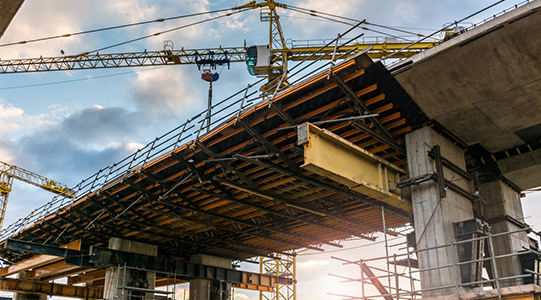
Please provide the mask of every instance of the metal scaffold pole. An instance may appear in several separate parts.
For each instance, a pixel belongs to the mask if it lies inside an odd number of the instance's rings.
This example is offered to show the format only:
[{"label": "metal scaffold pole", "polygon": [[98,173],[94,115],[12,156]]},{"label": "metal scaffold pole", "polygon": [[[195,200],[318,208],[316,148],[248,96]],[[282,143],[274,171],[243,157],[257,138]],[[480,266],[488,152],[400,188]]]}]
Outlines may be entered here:
[{"label": "metal scaffold pole", "polygon": [[296,255],[295,251],[290,251],[290,255],[276,254],[274,259],[270,259],[265,257],[260,257],[260,274],[268,274],[291,278],[293,283],[291,285],[279,283],[278,282],[273,292],[266,292],[260,291],[259,300],[296,300]]}]

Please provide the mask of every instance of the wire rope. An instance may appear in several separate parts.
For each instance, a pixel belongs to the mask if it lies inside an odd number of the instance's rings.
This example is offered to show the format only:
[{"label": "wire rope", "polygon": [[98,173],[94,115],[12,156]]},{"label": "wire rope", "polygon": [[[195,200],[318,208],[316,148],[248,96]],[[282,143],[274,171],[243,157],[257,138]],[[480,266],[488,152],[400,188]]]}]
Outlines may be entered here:
[{"label": "wire rope", "polygon": [[13,46],[13,45],[24,44],[55,39],[80,35],[92,33],[123,28],[142,25],[159,22],[162,22],[179,19],[191,17],[207,14],[217,13],[229,10],[232,8],[225,8],[227,9],[222,9],[190,14],[158,19],[139,22],[127,24],[101,28],[84,31],[79,32],[40,38],[25,41],[13,42],[4,44],[0,44],[0,47]]},{"label": "wire rope", "polygon": [[89,51],[77,55],[75,56],[80,56],[87,55],[91,53],[109,49],[142,40],[156,36],[167,33],[182,29],[196,25],[216,20],[225,17],[240,13],[252,8],[243,9],[233,12],[222,15],[207,19],[195,22],[177,27],[159,32],[126,41],[101,48],[95,50]]},{"label": "wire rope", "polygon": [[[337,18],[349,21],[356,22],[360,22],[360,20],[342,16],[337,15],[318,11],[304,8],[291,5],[286,5],[286,8],[292,10],[303,13],[308,14],[315,17],[318,17],[345,24],[351,25],[353,24],[342,21],[339,21],[332,18]],[[397,27],[387,26],[364,21],[363,24],[364,24],[396,31],[421,37],[425,37],[425,35],[401,29]],[[321,15],[329,16],[327,17],[319,16]],[[373,30],[375,32],[382,33],[377,31]],[[386,34],[388,33],[383,33]]]}]

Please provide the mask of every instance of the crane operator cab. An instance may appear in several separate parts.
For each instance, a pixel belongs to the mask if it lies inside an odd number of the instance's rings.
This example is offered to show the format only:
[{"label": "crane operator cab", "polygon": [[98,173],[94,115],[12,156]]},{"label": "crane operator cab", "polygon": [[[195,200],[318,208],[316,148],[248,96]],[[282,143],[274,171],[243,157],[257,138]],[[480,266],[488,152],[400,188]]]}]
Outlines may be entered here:
[{"label": "crane operator cab", "polygon": [[269,75],[269,68],[272,63],[271,50],[269,45],[257,45],[248,47],[246,51],[246,62],[249,73],[254,76],[262,76]]}]

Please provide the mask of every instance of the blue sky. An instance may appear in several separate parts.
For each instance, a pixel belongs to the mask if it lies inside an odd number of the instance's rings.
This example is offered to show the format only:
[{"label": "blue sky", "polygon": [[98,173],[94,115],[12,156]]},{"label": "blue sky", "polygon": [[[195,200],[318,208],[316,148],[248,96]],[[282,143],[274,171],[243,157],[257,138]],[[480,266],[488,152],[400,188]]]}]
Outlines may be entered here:
[{"label": "blue sky", "polygon": [[[208,84],[200,79],[200,74],[195,65],[127,68],[62,72],[53,72],[0,75],[0,160],[15,164],[72,186],[100,169],[121,159],[204,109],[206,105]],[[102,0],[86,1],[38,0],[26,0],[0,41],[3,44],[112,26],[237,6],[246,2],[242,1]],[[458,20],[491,4],[496,1],[425,1],[309,0],[283,2],[283,3],[404,29],[426,34],[441,28],[443,24]],[[268,23],[259,22],[259,11],[253,10],[226,18],[106,50],[107,53],[162,50],[164,40],[173,40],[176,49],[193,49],[223,46],[238,46],[268,43]],[[0,59],[60,56],[62,50],[69,55],[78,54],[165,30],[210,17],[204,16],[196,18],[157,23],[118,30],[0,48]],[[339,268],[340,264],[331,261],[328,254],[301,256],[299,260],[299,295],[309,295],[311,299],[328,299],[327,292],[340,293],[342,287],[331,284],[336,281],[327,275],[329,269]],[[346,25],[317,19],[279,8],[285,38],[298,40],[332,38],[350,27]],[[26,215],[34,208],[42,205],[51,199],[51,195],[27,184],[16,183],[10,197],[5,226]],[[220,80],[214,84],[214,96],[216,100],[224,98],[257,80],[248,74],[244,64],[238,63],[221,71]],[[535,215],[539,213],[541,197],[533,193],[523,200],[526,215],[534,215],[525,221],[532,224],[539,230],[541,225]],[[467,21],[475,23],[516,3],[507,0],[502,4]],[[362,251],[352,250],[343,254],[350,257],[365,255]],[[365,36],[382,36],[366,30]],[[314,285],[318,280],[327,284]]]}]

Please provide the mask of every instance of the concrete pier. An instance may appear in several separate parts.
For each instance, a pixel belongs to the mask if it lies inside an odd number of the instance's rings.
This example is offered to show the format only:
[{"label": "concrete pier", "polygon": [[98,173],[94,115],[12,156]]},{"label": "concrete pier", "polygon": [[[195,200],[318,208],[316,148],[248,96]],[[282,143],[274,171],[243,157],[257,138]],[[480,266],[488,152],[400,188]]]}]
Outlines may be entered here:
[{"label": "concrete pier", "polygon": [[[190,300],[230,300],[231,291],[231,285],[232,284],[215,280],[193,279],[190,282]],[[191,256],[191,262],[193,263],[224,268],[232,269],[231,260],[228,259],[201,254],[196,254]]]},{"label": "concrete pier", "polygon": [[[124,295],[121,294],[123,290],[122,287],[132,287],[142,289],[153,290],[155,287],[156,274],[154,273],[143,270],[127,269],[125,271],[116,267],[111,267],[106,270],[104,293],[104,299],[137,300],[148,300],[153,299],[153,293],[134,290],[124,289]],[[135,253],[144,255],[157,256],[157,246],[113,237],[109,241],[109,249]]]},{"label": "concrete pier", "polygon": [[[501,181],[493,181],[480,184],[480,195],[485,203],[485,217],[491,227],[491,234],[514,231],[523,228],[523,212],[519,193]],[[522,232],[494,237],[494,253],[495,256],[519,252],[529,247],[529,243],[527,233],[524,231]],[[497,268],[497,272],[500,278],[508,277],[523,274],[521,264],[518,256],[513,256],[509,257],[496,259]],[[500,282],[500,286],[511,286],[524,284],[522,279],[514,279]]]},{"label": "concrete pier", "polygon": [[[438,184],[431,180],[411,187],[415,231],[418,250],[451,244],[455,240],[455,236],[453,223],[475,218],[470,200],[448,189],[446,191],[446,197],[440,198]],[[463,169],[466,169],[463,150],[429,127],[424,127],[406,135],[406,143],[409,173],[411,178],[428,174],[435,173],[435,161],[428,156],[428,152],[436,145],[440,146],[441,156]],[[452,264],[458,262],[457,250],[452,247],[445,247],[418,253],[419,267],[423,269],[438,267]],[[422,288],[427,289],[446,286],[454,286],[457,281],[457,268],[452,267],[433,270],[421,273]],[[468,189],[468,184],[458,175],[444,167],[444,175],[447,180],[451,180],[464,189]],[[422,297],[435,297],[445,295],[456,294],[456,288],[447,288],[424,292]],[[461,292],[475,291],[475,287],[461,290]]]}]

